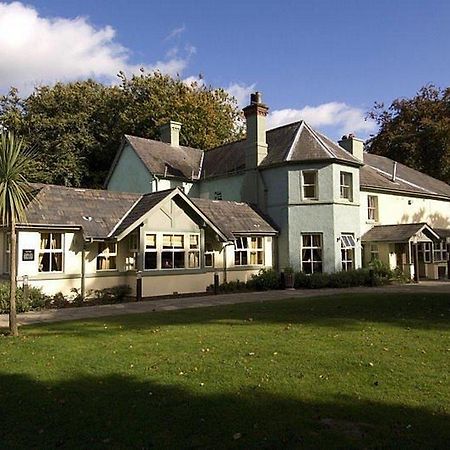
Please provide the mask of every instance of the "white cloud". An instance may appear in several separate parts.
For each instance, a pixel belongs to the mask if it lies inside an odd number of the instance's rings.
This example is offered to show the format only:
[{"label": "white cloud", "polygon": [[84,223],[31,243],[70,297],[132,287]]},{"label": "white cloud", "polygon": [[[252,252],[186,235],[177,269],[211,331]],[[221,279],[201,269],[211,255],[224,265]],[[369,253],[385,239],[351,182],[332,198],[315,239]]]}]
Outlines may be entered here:
[{"label": "white cloud", "polygon": [[182,34],[186,29],[185,25],[183,25],[180,27],[174,28],[165,38],[164,40],[166,41],[174,38]]},{"label": "white cloud", "polygon": [[269,113],[268,121],[268,125],[272,128],[303,119],[312,126],[318,128],[324,128],[322,127],[332,128],[339,134],[356,133],[366,136],[376,129],[376,125],[373,121],[365,119],[365,115],[363,110],[359,108],[351,106],[341,102],[330,102],[315,106],[306,106],[301,109],[288,109],[276,110]]},{"label": "white cloud", "polygon": [[196,50],[186,49],[187,56],[183,57],[178,55],[152,64],[134,64],[130,62],[131,52],[116,40],[116,32],[111,26],[95,27],[84,16],[71,19],[42,17],[35,8],[16,2],[11,3],[0,3],[0,90],[6,90],[12,85],[30,92],[35,84],[62,81],[92,77],[114,80],[117,73],[121,70],[128,74],[138,72],[141,67],[148,71],[158,70],[171,75],[179,74],[186,68],[190,56]]},{"label": "white cloud", "polygon": [[247,85],[238,83],[231,84],[225,89],[228,93],[236,98],[238,105],[241,108],[249,104],[250,99],[250,95],[255,89],[256,84]]}]

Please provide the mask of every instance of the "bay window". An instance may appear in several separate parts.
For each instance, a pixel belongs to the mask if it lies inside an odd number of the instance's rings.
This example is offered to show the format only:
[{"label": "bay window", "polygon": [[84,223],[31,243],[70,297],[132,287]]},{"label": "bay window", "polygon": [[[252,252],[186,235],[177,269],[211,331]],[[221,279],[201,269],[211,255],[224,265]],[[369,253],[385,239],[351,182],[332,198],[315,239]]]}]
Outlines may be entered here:
[{"label": "bay window", "polygon": [[63,237],[62,233],[41,233],[40,236],[39,265],[39,272],[62,272],[63,268]]}]

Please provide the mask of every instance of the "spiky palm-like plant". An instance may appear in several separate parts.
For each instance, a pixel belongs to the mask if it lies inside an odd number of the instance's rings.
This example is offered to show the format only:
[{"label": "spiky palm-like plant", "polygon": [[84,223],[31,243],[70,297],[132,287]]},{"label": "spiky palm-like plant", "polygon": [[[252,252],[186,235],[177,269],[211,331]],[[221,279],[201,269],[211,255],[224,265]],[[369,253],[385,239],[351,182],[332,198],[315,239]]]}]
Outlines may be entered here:
[{"label": "spiky palm-like plant", "polygon": [[16,249],[17,245],[16,226],[16,222],[26,222],[26,216],[25,211],[30,198],[31,188],[24,175],[26,169],[33,156],[32,150],[26,149],[24,143],[23,139],[16,137],[12,132],[2,131],[0,137],[0,213],[2,225],[10,230],[10,306],[9,321],[10,333],[14,336],[18,336],[18,329],[16,315],[17,261]]}]

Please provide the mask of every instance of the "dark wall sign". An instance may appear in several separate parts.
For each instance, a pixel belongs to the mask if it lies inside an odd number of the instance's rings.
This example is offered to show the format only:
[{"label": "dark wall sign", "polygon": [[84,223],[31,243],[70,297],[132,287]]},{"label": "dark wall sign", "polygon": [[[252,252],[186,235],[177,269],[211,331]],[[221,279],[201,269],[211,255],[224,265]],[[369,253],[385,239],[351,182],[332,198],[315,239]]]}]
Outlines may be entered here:
[{"label": "dark wall sign", "polygon": [[33,249],[23,249],[22,254],[22,261],[34,261],[35,257],[35,250]]}]

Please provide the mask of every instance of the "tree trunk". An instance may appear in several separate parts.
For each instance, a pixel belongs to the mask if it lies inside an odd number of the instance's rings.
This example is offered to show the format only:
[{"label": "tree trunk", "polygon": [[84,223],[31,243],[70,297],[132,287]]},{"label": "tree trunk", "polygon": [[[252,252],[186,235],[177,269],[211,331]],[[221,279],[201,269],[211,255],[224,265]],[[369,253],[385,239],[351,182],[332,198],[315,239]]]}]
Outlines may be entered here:
[{"label": "tree trunk", "polygon": [[11,220],[11,228],[10,251],[10,301],[9,324],[10,334],[13,336],[18,336],[18,329],[16,313],[16,309],[17,271],[16,250],[17,244],[17,240],[15,223],[15,219],[13,217]]}]

